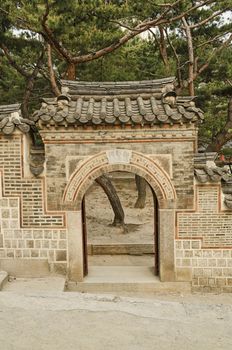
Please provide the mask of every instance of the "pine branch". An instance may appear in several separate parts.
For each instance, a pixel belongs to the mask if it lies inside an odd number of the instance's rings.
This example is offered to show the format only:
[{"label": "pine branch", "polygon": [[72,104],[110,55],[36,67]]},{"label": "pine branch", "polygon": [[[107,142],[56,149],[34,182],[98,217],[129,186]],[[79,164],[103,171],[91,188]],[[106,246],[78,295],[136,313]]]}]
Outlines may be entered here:
[{"label": "pine branch", "polygon": [[4,53],[4,55],[7,59],[11,66],[21,75],[25,78],[28,79],[30,76],[30,74],[23,69],[16,61],[11,54],[7,47],[2,43],[0,43],[0,47]]},{"label": "pine branch", "polygon": [[221,37],[226,35],[232,32],[228,31],[217,35],[211,39],[208,40],[197,46],[195,47],[198,48],[199,48],[209,44],[215,41]]},{"label": "pine branch", "polygon": [[179,56],[177,53],[177,52],[171,40],[169,34],[168,36],[168,32],[166,28],[165,27],[165,32],[168,42],[175,57],[177,66],[177,75],[179,87],[181,90],[183,87],[183,82],[181,70],[181,64]]},{"label": "pine branch", "polygon": [[221,53],[222,50],[229,45],[232,40],[232,35],[231,33],[230,37],[217,48],[213,51],[213,52],[209,57],[205,63],[198,69],[195,75],[195,78],[201,74],[201,73],[207,69],[209,65],[212,60],[217,54]]},{"label": "pine branch", "polygon": [[216,17],[217,17],[228,10],[228,8],[221,10],[216,12],[207,18],[203,20],[202,21],[197,23],[193,25],[190,25],[190,28],[193,29],[197,28],[207,23],[211,20],[215,18]]},{"label": "pine branch", "polygon": [[[208,0],[202,1],[196,5],[193,6],[184,12],[180,14],[170,18],[168,18],[168,15],[172,9],[174,9],[183,0],[178,0],[171,4],[167,4],[166,9],[157,18],[150,20],[146,20],[142,22],[133,28],[128,28],[129,32],[125,34],[115,42],[108,46],[98,50],[96,52],[90,53],[83,55],[74,56],[57,40],[52,31],[47,25],[47,21],[49,14],[50,9],[48,1],[46,1],[46,9],[44,14],[42,18],[42,25],[44,32],[44,37],[53,47],[58,53],[61,56],[69,63],[77,64],[94,60],[99,58],[114,51],[122,46],[137,35],[153,27],[165,24],[170,24],[182,18],[188,14],[201,7],[216,1]],[[124,24],[118,22],[119,25],[124,26]]]},{"label": "pine branch", "polygon": [[194,96],[194,54],[193,44],[192,37],[191,29],[185,17],[183,17],[182,20],[187,39],[188,53],[189,60],[188,67],[188,76],[189,92],[190,96]]}]

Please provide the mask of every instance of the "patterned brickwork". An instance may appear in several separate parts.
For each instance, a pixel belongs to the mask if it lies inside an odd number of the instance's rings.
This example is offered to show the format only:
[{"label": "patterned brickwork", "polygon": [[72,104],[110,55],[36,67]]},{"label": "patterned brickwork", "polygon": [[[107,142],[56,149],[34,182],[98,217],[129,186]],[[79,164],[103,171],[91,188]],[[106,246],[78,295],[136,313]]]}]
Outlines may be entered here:
[{"label": "patterned brickwork", "polygon": [[[90,184],[85,184],[84,191],[85,193],[92,182],[92,178],[98,177],[102,173],[96,174],[97,170],[106,167],[105,173],[107,169],[111,169],[109,165],[115,163],[111,170],[127,170],[136,173],[136,171],[147,169],[147,173],[145,172],[144,178],[147,174],[149,183],[154,189],[158,200],[176,200],[176,195],[175,190],[172,184],[170,177],[149,157],[137,152],[130,152],[130,158],[126,162],[122,161],[122,155],[129,151],[123,150],[114,151],[102,152],[80,163],[70,180],[69,184],[64,193],[64,201],[74,201],[76,196],[85,182],[89,179]],[[110,160],[107,157],[111,152],[116,159]],[[117,157],[115,155],[115,151],[117,153]]]},{"label": "patterned brickwork", "polygon": [[22,150],[23,134],[15,134],[10,137],[4,136],[0,138],[0,180],[1,184],[0,193],[0,259],[46,259],[51,263],[64,263],[67,259],[67,233],[64,224],[64,216],[61,214],[52,214],[46,213],[45,202],[43,190],[43,180],[34,178],[23,178],[23,163]]},{"label": "patterned brickwork", "polygon": [[19,198],[9,198],[5,197],[0,199],[0,258],[37,258],[48,259],[49,262],[60,262],[66,261],[66,255],[67,243],[66,230],[64,229],[23,228],[20,227],[20,214],[19,205],[20,201]]},{"label": "patterned brickwork", "polygon": [[11,138],[5,137],[0,138],[0,168],[3,172],[3,196],[10,197],[20,196],[20,205],[22,213],[21,218],[21,223],[22,227],[58,227],[64,227],[64,217],[60,214],[46,214],[45,206],[45,202],[43,190],[43,183],[41,179],[31,178],[23,178],[22,153],[22,139],[23,135],[15,135]]},{"label": "patterned brickwork", "polygon": [[196,195],[197,207],[195,212],[183,212],[177,214],[178,234],[178,238],[182,239],[195,238],[202,238],[202,248],[227,248],[232,247],[232,211],[220,211],[220,190],[219,186],[210,186],[207,185],[203,186],[197,186],[196,191],[197,191]]},{"label": "patterned brickwork", "polygon": [[[182,134],[178,134],[179,130],[169,131],[160,129],[158,130],[122,130],[104,131],[104,135],[101,134],[101,142],[99,142],[99,131],[93,131],[91,133],[87,130],[80,135],[80,131],[70,132],[64,130],[61,134],[57,131],[50,131],[47,133],[41,132],[43,138],[45,143],[47,175],[46,173],[48,208],[52,210],[61,210],[62,199],[64,190],[67,184],[67,176],[69,165],[67,157],[77,157],[81,156],[90,157],[101,152],[116,149],[121,149],[130,150],[154,157],[157,153],[159,156],[165,155],[169,155],[173,171],[173,176],[172,180],[177,196],[177,208],[182,209],[192,209],[193,203],[194,170],[193,166],[194,144],[194,139],[193,130],[182,130]],[[156,140],[156,131],[159,132],[159,139]],[[166,134],[173,138],[171,142]],[[189,139],[184,139],[185,132]],[[177,135],[180,137],[175,139],[173,135]],[[193,139],[190,139],[190,131]],[[59,141],[54,137],[60,137]],[[64,154],[63,158],[59,154]],[[88,140],[84,138],[88,136]]]},{"label": "patterned brickwork", "polygon": [[232,250],[228,249],[202,249],[202,240],[176,240],[176,269],[190,269],[192,273],[192,280],[193,290],[198,291],[206,291],[215,290],[228,292],[232,292]]}]

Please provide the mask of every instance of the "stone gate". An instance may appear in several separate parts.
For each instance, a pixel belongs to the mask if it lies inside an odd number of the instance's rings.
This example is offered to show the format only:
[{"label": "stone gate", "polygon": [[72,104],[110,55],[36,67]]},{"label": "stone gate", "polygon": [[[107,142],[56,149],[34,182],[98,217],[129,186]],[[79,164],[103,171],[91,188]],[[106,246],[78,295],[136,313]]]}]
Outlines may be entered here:
[{"label": "stone gate", "polygon": [[[128,171],[144,177],[153,190],[159,203],[159,274],[161,281],[191,281],[195,290],[204,288],[231,291],[232,287],[232,193],[231,178],[226,169],[217,167],[214,162],[214,154],[197,154],[197,126],[203,119],[203,112],[196,107],[192,97],[177,97],[174,88],[174,78],[166,78],[160,80],[112,83],[62,82],[62,95],[55,99],[45,99],[40,109],[34,113],[30,120],[22,118],[19,105],[0,106],[0,268],[17,275],[19,267],[32,273],[45,263],[53,270],[67,274],[71,280],[79,281],[83,280],[82,199],[87,190],[97,177],[107,172],[118,171]],[[44,144],[37,147],[33,140],[32,132],[36,126]]]}]

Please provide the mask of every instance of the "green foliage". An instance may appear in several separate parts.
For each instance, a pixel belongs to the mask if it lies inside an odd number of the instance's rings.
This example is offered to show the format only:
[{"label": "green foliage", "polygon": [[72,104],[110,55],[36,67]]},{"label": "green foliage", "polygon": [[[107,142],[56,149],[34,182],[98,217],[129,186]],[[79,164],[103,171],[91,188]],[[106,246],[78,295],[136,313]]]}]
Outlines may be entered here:
[{"label": "green foliage", "polygon": [[[152,42],[139,39],[135,39],[125,46],[116,51],[95,61],[79,65],[78,77],[80,80],[93,81],[118,81],[133,80],[156,79],[169,76],[171,71],[167,72],[160,59],[158,51],[155,48]],[[175,75],[175,68],[173,63],[173,68],[170,75]]]},{"label": "green foliage", "polygon": [[22,101],[24,90],[24,81],[23,77],[19,76],[15,70],[9,66],[8,62],[4,59],[2,57],[1,61],[0,70],[0,103],[3,104],[18,103],[16,102]]},{"label": "green foliage", "polygon": [[207,144],[211,142],[219,132],[223,130],[227,117],[228,97],[232,96],[232,87],[228,86],[228,81],[232,76],[232,48],[228,48],[218,57],[213,60],[207,72],[201,77],[197,90],[197,103],[205,112],[205,120],[199,131],[200,142]]},{"label": "green foliage", "polygon": [[[156,19],[164,10],[163,5],[168,1],[160,0],[149,0],[145,1],[137,0],[71,0],[67,1],[55,0],[48,0],[49,8],[47,23],[58,43],[62,44],[71,55],[76,56],[95,52],[118,41],[126,31],[128,27],[132,27],[144,20]],[[119,49],[98,59],[77,65],[77,79],[91,81],[113,81],[154,79],[177,74],[177,55],[179,62],[179,71],[184,82],[188,81],[188,46],[181,19],[174,23],[166,24],[160,28],[152,28],[154,35],[144,35],[135,38]],[[231,91],[228,87],[228,80],[232,80],[232,49],[230,45],[214,55],[227,38],[232,29],[231,17],[231,11],[222,16],[218,16],[201,26],[196,26],[192,31],[194,53],[199,69],[208,61],[208,67],[195,80],[197,103],[205,112],[205,121],[200,130],[200,139],[202,143],[209,143],[224,126],[226,120],[228,96],[231,96]],[[30,74],[47,39],[41,21],[45,14],[47,0],[0,0],[0,42],[5,44],[17,65]],[[3,53],[0,50],[0,104],[22,101],[27,80],[10,65]],[[40,102],[40,98],[52,96],[48,75],[47,63],[45,57],[44,64],[37,77],[30,101],[31,110],[37,107]],[[208,6],[198,9],[185,16],[189,25],[195,25],[205,20],[219,10],[231,9],[231,0],[212,1]],[[53,49],[53,64],[58,83],[65,76],[68,63]],[[183,0],[176,7],[167,13],[165,19],[171,19],[182,12],[187,11],[192,5],[197,5],[200,1]],[[167,33],[168,37],[164,34],[165,46],[167,57],[166,63],[162,59],[160,51],[161,34],[160,29]],[[168,3],[174,4],[175,0],[169,0]],[[182,93],[186,95],[186,89],[182,89]],[[120,26],[121,22],[125,27]]]},{"label": "green foliage", "polygon": [[221,153],[225,156],[228,157],[232,157],[232,148],[225,147],[223,148]]}]

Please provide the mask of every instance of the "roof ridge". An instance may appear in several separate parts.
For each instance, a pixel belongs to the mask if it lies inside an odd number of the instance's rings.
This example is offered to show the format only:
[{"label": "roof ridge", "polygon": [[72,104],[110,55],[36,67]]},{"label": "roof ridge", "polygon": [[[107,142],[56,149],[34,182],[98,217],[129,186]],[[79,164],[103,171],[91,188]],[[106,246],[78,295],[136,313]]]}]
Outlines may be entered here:
[{"label": "roof ridge", "polygon": [[5,113],[3,114],[8,113],[12,113],[20,110],[21,106],[21,103],[14,103],[16,104],[4,105],[0,105],[0,114]]},{"label": "roof ridge", "polygon": [[76,87],[84,85],[85,86],[94,86],[92,87],[101,86],[113,86],[118,87],[127,86],[137,86],[150,85],[163,84],[167,84],[175,81],[175,76],[171,76],[171,77],[157,79],[147,80],[143,80],[123,81],[93,81],[84,81],[74,80],[76,81],[69,80],[65,80],[65,79],[61,80],[62,87],[63,86],[74,86]]}]

